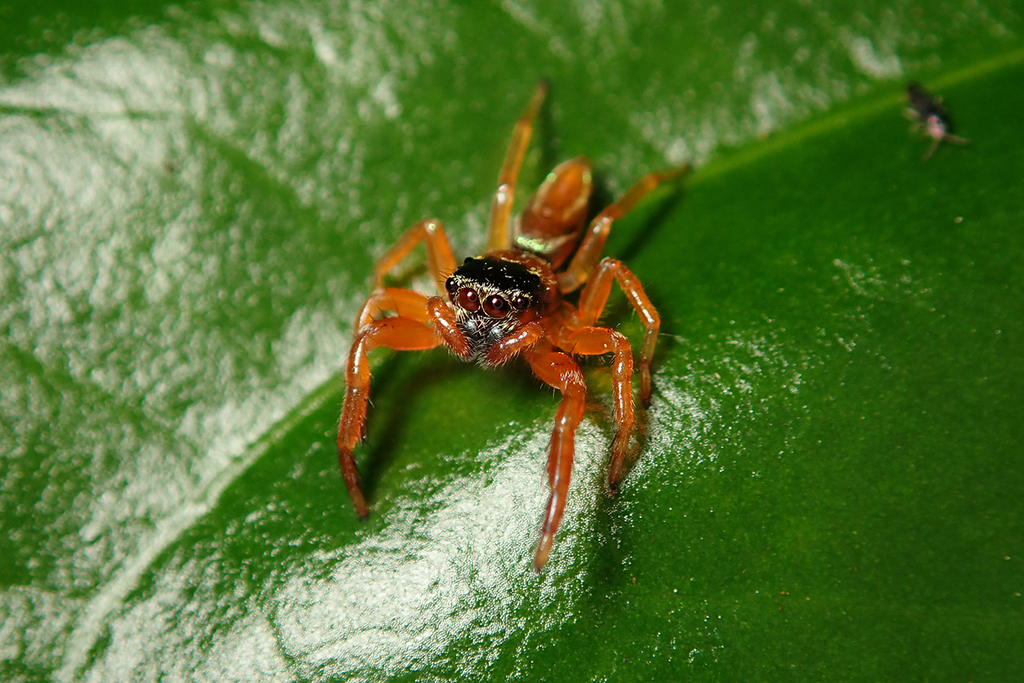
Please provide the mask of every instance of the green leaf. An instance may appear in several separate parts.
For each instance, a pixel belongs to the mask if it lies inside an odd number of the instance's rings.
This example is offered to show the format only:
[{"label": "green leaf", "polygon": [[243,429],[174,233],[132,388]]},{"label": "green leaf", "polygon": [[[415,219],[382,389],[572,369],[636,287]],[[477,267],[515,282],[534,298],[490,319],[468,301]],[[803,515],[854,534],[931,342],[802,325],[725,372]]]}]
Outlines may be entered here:
[{"label": "green leaf", "polygon": [[[0,450],[0,517],[7,532],[0,556],[3,680],[794,680],[1019,680],[1024,626],[1021,388],[1024,384],[1024,210],[1019,133],[1024,55],[1020,4],[875,4],[852,10],[791,5],[567,4],[564,8],[510,0],[496,5],[433,3],[122,4],[0,7],[0,240]],[[357,522],[338,472],[333,446],[352,320],[371,287],[372,263],[410,223],[431,214],[444,220],[459,256],[476,254],[510,128],[540,77],[553,85],[522,180],[523,197],[557,159],[590,155],[607,200],[648,171],[692,159],[700,168],[676,190],[663,189],[615,226],[606,252],[629,263],[664,318],[654,369],[655,394],[637,441],[638,459],[615,498],[605,492],[607,449],[614,433],[607,367],[586,362],[590,397],[566,516],[544,572],[529,566],[545,492],[544,466],[557,398],[519,365],[488,373],[437,351],[419,354],[376,353],[368,438],[357,454],[373,514]],[[912,78],[942,96],[968,146],[945,144],[925,163],[928,140],[908,135],[902,88]],[[636,341],[643,330],[619,294],[605,319]]]}]

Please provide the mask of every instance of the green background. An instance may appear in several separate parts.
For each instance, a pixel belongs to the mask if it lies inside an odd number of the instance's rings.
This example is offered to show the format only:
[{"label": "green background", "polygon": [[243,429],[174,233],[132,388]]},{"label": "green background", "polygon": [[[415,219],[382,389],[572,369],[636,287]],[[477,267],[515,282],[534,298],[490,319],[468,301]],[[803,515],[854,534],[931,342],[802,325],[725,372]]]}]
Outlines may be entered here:
[{"label": "green background", "polygon": [[[895,680],[1004,681],[1024,678],[1022,399],[1024,392],[1023,20],[1019,2],[709,4],[508,1],[497,3],[406,2],[152,3],[21,3],[0,7],[0,246],[0,677],[4,680]],[[369,438],[357,453],[373,515],[357,523],[338,472],[333,443],[352,319],[371,288],[372,263],[409,224],[428,215],[443,219],[460,258],[481,249],[489,199],[513,123],[540,77],[553,84],[521,181],[527,189],[559,158],[588,154],[607,202],[647,171],[691,160],[699,169],[676,188],[661,190],[615,226],[606,252],[628,262],[664,318],[654,365],[654,396],[637,443],[639,459],[614,499],[604,492],[606,453],[614,431],[605,363],[585,363],[591,390],[566,517],[545,572],[535,575],[529,563],[545,492],[543,469],[557,398],[517,365],[487,373],[437,352],[376,355]],[[924,163],[928,141],[908,134],[902,89],[913,78],[942,95],[967,146],[944,145]],[[620,294],[605,319],[638,341],[643,331]]]}]

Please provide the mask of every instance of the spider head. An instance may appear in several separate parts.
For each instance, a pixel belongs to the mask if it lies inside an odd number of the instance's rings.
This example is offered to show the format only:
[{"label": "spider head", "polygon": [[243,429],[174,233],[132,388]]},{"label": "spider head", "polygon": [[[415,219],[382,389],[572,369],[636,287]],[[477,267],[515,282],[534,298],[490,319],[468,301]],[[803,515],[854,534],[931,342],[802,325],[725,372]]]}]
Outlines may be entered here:
[{"label": "spider head", "polygon": [[472,348],[476,359],[481,359],[494,344],[536,316],[545,293],[541,275],[523,263],[492,256],[479,258],[467,258],[446,281],[445,287],[456,315],[457,324]]}]

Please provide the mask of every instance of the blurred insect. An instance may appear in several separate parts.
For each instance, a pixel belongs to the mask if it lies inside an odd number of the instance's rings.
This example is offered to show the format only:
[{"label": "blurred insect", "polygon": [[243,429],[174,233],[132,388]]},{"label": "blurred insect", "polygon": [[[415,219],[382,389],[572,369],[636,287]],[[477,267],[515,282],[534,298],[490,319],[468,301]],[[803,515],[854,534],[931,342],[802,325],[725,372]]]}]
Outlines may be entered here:
[{"label": "blurred insect", "polygon": [[933,141],[929,149],[922,159],[929,159],[943,140],[959,144],[966,144],[970,141],[951,134],[951,127],[946,110],[941,104],[942,97],[933,98],[919,83],[913,82],[907,86],[907,95],[911,106],[905,109],[906,116],[916,122],[914,128],[919,129],[923,128],[926,134],[931,137]]},{"label": "blurred insect", "polygon": [[[622,262],[608,257],[598,261],[613,222],[624,215],[658,184],[682,175],[689,166],[646,175],[618,200],[603,210],[584,228],[592,187],[591,166],[584,158],[571,159],[554,168],[514,222],[510,220],[517,177],[547,86],[541,83],[514,129],[491,206],[486,253],[457,265],[441,222],[429,218],[416,223],[380,258],[375,267],[376,287],[359,314],[346,371],[346,390],[337,439],[340,468],[357,514],[362,518],[368,514],[352,453],[364,430],[370,382],[368,351],[381,346],[404,351],[424,350],[444,345],[462,359],[492,368],[522,354],[536,376],[562,394],[550,445],[547,470],[550,494],[532,564],[538,571],[545,563],[564,512],[574,454],[574,436],[584,413],[586,386],[580,368],[569,355],[611,355],[614,414],[618,429],[612,442],[608,481],[611,492],[617,491],[634,423],[634,402],[631,381],[635,365],[629,341],[617,331],[596,325],[615,281],[645,325],[645,335],[637,362],[641,402],[648,405],[651,389],[650,364],[661,320],[636,276]],[[408,289],[384,287],[384,276],[422,241],[426,244],[428,267],[440,295],[430,297]],[[582,287],[577,306],[562,297]]]}]

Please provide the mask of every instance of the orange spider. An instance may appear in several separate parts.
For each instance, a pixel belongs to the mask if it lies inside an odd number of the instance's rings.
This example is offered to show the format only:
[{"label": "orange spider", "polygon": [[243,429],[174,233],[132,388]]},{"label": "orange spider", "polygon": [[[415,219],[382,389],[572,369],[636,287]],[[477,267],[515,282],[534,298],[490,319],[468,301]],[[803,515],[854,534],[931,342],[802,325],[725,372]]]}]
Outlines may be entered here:
[{"label": "orange spider", "polygon": [[[370,382],[368,351],[381,346],[403,351],[425,350],[444,345],[462,359],[493,368],[522,353],[537,377],[563,394],[550,444],[548,478],[551,491],[533,561],[537,571],[545,564],[564,510],[574,455],[574,436],[583,415],[586,388],[580,368],[569,355],[612,355],[614,411],[618,429],[612,444],[608,480],[612,493],[617,490],[634,422],[634,404],[631,383],[634,361],[629,341],[617,331],[596,325],[615,279],[647,328],[638,363],[641,401],[647,406],[651,388],[649,367],[661,319],[634,274],[620,261],[607,257],[597,262],[614,219],[620,218],[659,183],[680,176],[688,167],[647,175],[583,229],[592,188],[590,163],[582,157],[563,162],[548,175],[517,220],[509,225],[516,180],[532,131],[533,121],[548,91],[542,82],[514,129],[490,212],[487,252],[457,265],[440,221],[425,219],[411,227],[375,264],[376,287],[358,315],[346,372],[347,385],[337,439],[340,469],[357,513],[363,519],[369,512],[358,483],[358,474],[352,453],[364,429]],[[422,241],[426,243],[428,265],[440,295],[430,297],[408,289],[382,287],[384,276]],[[584,285],[576,307],[562,298]]]}]

